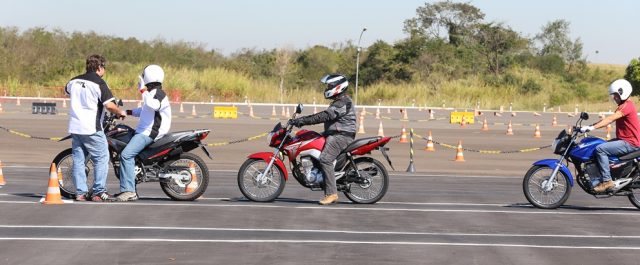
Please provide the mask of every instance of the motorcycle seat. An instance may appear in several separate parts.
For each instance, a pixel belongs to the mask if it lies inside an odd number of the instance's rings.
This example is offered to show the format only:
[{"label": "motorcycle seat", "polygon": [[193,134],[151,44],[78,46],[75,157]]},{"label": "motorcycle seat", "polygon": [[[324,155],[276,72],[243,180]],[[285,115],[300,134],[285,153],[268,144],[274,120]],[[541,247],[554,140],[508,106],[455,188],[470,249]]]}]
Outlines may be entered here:
[{"label": "motorcycle seat", "polygon": [[635,158],[640,157],[640,150],[638,150],[620,157],[618,158],[621,160],[631,160]]},{"label": "motorcycle seat", "polygon": [[192,130],[188,131],[172,132],[168,133],[161,138],[150,145],[146,148],[150,149],[162,146],[174,141],[177,139],[186,135],[192,134],[194,132]]},{"label": "motorcycle seat", "polygon": [[370,137],[357,139],[355,140],[346,147],[342,152],[343,153],[347,153],[352,151],[356,149],[361,146],[373,143],[377,141],[383,137],[376,136],[378,137]]}]

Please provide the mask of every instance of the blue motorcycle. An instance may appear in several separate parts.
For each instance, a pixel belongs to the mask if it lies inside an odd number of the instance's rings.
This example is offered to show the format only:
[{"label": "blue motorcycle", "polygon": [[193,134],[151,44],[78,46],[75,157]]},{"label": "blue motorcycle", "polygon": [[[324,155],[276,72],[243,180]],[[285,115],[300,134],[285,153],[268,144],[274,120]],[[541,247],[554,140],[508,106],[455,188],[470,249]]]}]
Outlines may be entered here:
[{"label": "blue motorcycle", "polygon": [[596,147],[606,141],[600,138],[589,136],[585,133],[583,138],[579,141],[581,122],[589,119],[589,115],[583,112],[573,128],[571,134],[564,130],[559,134],[552,145],[552,149],[556,155],[560,155],[559,159],[546,159],[535,162],[525,175],[523,182],[523,190],[527,200],[537,208],[552,209],[559,207],[568,199],[575,180],[569,169],[569,163],[573,164],[576,176],[575,182],[586,192],[597,198],[607,198],[613,196],[627,196],[633,205],[640,208],[640,150],[620,157],[609,157],[612,178],[615,184],[614,188],[601,193],[594,192],[592,181],[600,178],[600,172],[597,160],[594,155]]}]

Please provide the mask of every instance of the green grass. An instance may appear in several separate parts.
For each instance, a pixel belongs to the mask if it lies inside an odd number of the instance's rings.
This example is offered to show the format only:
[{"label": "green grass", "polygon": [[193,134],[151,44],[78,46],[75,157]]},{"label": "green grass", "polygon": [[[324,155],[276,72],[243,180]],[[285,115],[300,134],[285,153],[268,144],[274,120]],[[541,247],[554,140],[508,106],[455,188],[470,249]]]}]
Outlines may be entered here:
[{"label": "green grass", "polygon": [[[403,83],[379,83],[372,86],[359,86],[359,103],[374,105],[381,99],[383,105],[414,106],[422,106],[472,108],[479,102],[481,109],[497,109],[502,105],[506,110],[511,102],[515,110],[541,110],[545,104],[549,110],[561,107],[563,111],[572,111],[577,103],[581,110],[586,109],[590,111],[605,111],[613,107],[606,94],[606,85],[612,80],[623,76],[625,66],[613,65],[589,65],[589,80],[575,80],[571,83],[556,75],[548,75],[526,68],[514,68],[507,73],[515,82],[502,82],[504,75],[492,81],[490,76],[468,76],[462,79],[450,80],[436,74],[421,82]],[[215,101],[244,101],[245,96],[253,102],[279,102],[280,98],[277,80],[255,79],[248,75],[222,68],[210,68],[199,70],[183,68],[165,67],[166,76],[164,87],[170,96],[180,94],[182,101],[209,101],[212,95]],[[105,79],[117,97],[136,100],[139,96],[135,88],[137,77],[144,65],[134,65],[126,63],[111,63]],[[6,89],[9,95],[54,97],[62,96],[62,87],[72,76],[44,84],[25,84],[12,78],[0,81],[0,87]],[[303,88],[286,91],[285,103],[294,103],[298,102],[311,103],[315,98],[318,103],[326,103],[319,88]],[[531,93],[522,93],[522,84],[529,79],[539,87],[540,91]],[[351,86],[351,95],[355,94]]]}]

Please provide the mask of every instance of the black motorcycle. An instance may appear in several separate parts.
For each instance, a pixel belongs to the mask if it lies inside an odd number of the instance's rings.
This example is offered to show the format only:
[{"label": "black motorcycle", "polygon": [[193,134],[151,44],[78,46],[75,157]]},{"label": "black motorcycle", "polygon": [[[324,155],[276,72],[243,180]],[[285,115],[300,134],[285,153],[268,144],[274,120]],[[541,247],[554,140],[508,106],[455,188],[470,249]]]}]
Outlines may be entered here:
[{"label": "black motorcycle", "polygon": [[[207,166],[199,156],[188,152],[200,147],[211,160],[211,156],[202,142],[209,134],[210,130],[202,129],[169,133],[145,148],[135,159],[136,185],[145,182],[159,182],[163,192],[173,200],[190,201],[197,199],[205,192],[209,182],[209,174]],[[134,135],[136,130],[124,124],[118,124],[116,114],[107,113],[103,125],[109,146],[110,160],[116,177],[120,180],[120,154]],[[57,167],[61,195],[71,199],[75,198],[76,189],[72,176],[73,160],[71,147],[59,153],[53,160]],[[87,155],[85,162],[85,170],[87,177],[87,184],[90,193],[94,180],[92,162]],[[59,141],[63,141],[71,138],[70,134]],[[122,101],[118,99],[118,105],[122,107]]]}]

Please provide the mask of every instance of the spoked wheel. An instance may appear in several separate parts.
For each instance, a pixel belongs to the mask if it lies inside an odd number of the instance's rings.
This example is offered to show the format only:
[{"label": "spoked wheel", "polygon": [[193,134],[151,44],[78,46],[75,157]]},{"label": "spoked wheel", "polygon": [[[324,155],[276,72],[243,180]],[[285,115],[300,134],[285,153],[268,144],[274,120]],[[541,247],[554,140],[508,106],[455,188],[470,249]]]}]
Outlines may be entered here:
[{"label": "spoked wheel", "polygon": [[251,201],[262,202],[270,202],[276,199],[282,192],[285,186],[284,174],[279,167],[273,165],[270,170],[264,177],[259,177],[263,175],[268,164],[268,163],[261,159],[248,159],[242,165],[238,173],[238,185],[243,195]]},{"label": "spoked wheel", "polygon": [[639,185],[635,183],[631,183],[630,185],[629,183],[631,193],[628,196],[629,199],[632,204],[638,208],[640,208],[640,185]]},{"label": "spoked wheel", "polygon": [[[170,163],[166,168],[166,172],[173,176],[166,182],[160,182],[160,185],[164,193],[172,199],[180,201],[191,201],[195,200],[204,194],[209,184],[209,175],[208,168],[202,159],[197,155],[189,153],[182,153],[178,159]],[[195,174],[191,173],[189,165],[193,162]]]},{"label": "spoked wheel", "polygon": [[[60,191],[61,195],[69,199],[74,199],[76,195],[76,187],[72,176],[73,166],[73,162],[72,149],[70,148],[63,151],[56,156],[52,162],[56,164]],[[93,192],[92,191],[92,187],[94,183],[93,164],[91,160],[87,158],[85,162],[85,172],[87,177],[86,181],[89,193]]]},{"label": "spoked wheel", "polygon": [[377,160],[369,157],[361,157],[354,160],[358,172],[360,176],[359,178],[351,165],[345,172],[348,189],[344,193],[350,200],[356,203],[368,204],[372,204],[380,200],[385,195],[389,185],[388,174],[383,164]]},{"label": "spoked wheel", "polygon": [[562,205],[569,197],[571,190],[569,182],[569,177],[561,171],[558,171],[555,179],[551,184],[549,181],[550,177],[553,172],[553,168],[542,166],[533,166],[526,174],[523,181],[523,189],[526,199],[534,206],[538,208],[549,209],[555,209]]}]

